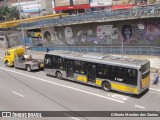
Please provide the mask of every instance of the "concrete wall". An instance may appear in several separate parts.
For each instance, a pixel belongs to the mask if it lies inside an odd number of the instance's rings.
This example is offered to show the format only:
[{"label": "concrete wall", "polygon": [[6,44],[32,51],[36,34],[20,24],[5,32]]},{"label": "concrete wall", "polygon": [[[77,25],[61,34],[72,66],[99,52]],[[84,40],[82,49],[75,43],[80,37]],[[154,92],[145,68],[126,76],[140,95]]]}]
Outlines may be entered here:
[{"label": "concrete wall", "polygon": [[0,48],[7,48],[8,45],[6,35],[5,33],[0,33]]},{"label": "concrete wall", "polygon": [[[22,31],[20,30],[11,30],[9,31],[1,31],[0,34],[0,47],[3,48],[13,47],[18,45],[23,42],[24,44],[24,41],[22,35]],[[26,33],[24,33],[24,36],[26,36]]]},{"label": "concrete wall", "polygon": [[70,26],[50,27],[46,28],[42,28],[42,33],[43,37],[42,38],[42,42],[44,46],[65,45],[112,45],[116,45],[121,44],[122,39],[125,45],[148,45],[159,46],[160,44],[160,25],[159,19],[155,19],[153,18],[151,19],[143,19],[126,21],[119,21],[100,23],[93,23],[74,25]]},{"label": "concrete wall", "polygon": [[18,31],[10,31],[7,35],[8,46],[11,47],[13,47],[19,45],[19,41],[22,37],[22,31],[20,30],[16,30]]}]

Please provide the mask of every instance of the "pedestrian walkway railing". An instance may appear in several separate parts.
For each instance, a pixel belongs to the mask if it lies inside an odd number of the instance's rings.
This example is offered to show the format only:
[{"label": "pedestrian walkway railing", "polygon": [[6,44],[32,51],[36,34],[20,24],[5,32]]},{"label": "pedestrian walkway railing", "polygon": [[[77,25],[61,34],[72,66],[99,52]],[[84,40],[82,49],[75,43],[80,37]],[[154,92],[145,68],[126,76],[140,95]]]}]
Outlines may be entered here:
[{"label": "pedestrian walkway railing", "polygon": [[[85,52],[83,51],[90,52],[100,53],[111,54],[121,54],[122,52],[122,47],[120,46],[61,46],[47,47],[43,47],[39,46],[40,47],[36,46],[38,47],[32,47],[32,50],[38,51],[42,52],[40,51],[46,51],[48,47],[49,51],[50,50],[63,50],[70,51]],[[123,54],[130,55],[160,55],[160,47],[148,46],[124,46],[123,49]]]},{"label": "pedestrian walkway railing", "polygon": [[142,7],[138,7],[134,9],[120,10],[101,11],[91,12],[75,15],[66,16],[61,18],[48,19],[36,21],[31,23],[23,23],[19,26],[24,28],[26,27],[33,28],[35,28],[45,26],[60,26],[73,24],[86,23],[92,21],[100,21],[102,22],[107,21],[111,21],[125,19],[132,19],[143,18],[158,17],[159,14],[160,16],[160,6],[159,4],[157,5],[148,6]]}]

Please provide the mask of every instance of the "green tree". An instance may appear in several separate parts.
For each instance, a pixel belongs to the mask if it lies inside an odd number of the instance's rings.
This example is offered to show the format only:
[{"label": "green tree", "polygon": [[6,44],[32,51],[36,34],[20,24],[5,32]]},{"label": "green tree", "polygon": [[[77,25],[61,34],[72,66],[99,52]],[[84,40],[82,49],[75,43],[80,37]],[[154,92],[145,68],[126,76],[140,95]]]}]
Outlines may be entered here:
[{"label": "green tree", "polygon": [[158,0],[149,0],[149,4],[155,4],[157,1]]},{"label": "green tree", "polygon": [[12,20],[19,19],[19,9],[18,11],[17,7],[13,7],[3,6],[1,7],[0,8],[0,20],[3,21],[7,21]]}]

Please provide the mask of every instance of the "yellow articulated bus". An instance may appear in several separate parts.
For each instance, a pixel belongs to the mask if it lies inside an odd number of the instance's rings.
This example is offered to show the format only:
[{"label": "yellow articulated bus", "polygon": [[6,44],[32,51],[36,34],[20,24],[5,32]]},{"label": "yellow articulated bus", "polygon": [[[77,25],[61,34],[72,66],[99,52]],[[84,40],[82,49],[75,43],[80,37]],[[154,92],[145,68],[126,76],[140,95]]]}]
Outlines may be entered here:
[{"label": "yellow articulated bus", "polygon": [[120,91],[125,93],[136,94],[141,94],[141,93],[149,88],[150,78],[150,62],[147,60],[136,60],[113,56],[104,54],[92,53],[84,52],[80,53],[68,51],[68,52],[61,50],[56,50],[48,53],[46,53],[44,60],[44,70],[46,74],[50,75],[55,76],[59,79],[63,79],[62,78],[81,82],[101,87],[104,91],[108,91],[113,90]]}]

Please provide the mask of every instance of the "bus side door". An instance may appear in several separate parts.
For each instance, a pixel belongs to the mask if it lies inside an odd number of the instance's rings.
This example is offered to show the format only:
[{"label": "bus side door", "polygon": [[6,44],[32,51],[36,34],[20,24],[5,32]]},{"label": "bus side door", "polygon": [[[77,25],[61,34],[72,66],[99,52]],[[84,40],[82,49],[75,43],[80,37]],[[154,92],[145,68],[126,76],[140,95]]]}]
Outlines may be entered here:
[{"label": "bus side door", "polygon": [[44,62],[44,72],[45,70],[46,74],[51,75],[56,75],[54,74],[53,63],[53,56],[49,55],[45,55]]},{"label": "bus side door", "polygon": [[72,60],[67,60],[66,64],[67,62],[67,70],[66,71],[67,77],[71,77],[74,78],[74,61]]},{"label": "bus side door", "polygon": [[90,63],[87,64],[87,68],[88,80],[90,82],[95,82],[96,78],[96,64]]}]

